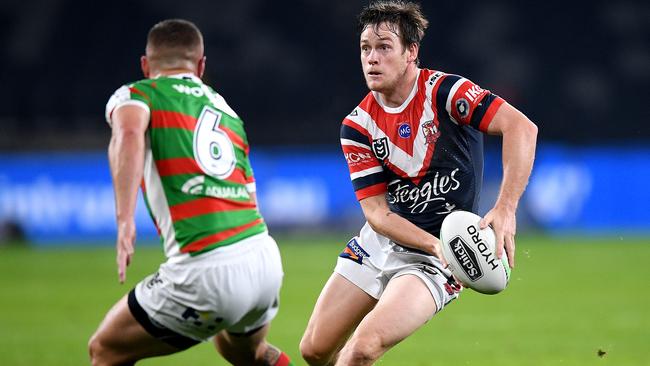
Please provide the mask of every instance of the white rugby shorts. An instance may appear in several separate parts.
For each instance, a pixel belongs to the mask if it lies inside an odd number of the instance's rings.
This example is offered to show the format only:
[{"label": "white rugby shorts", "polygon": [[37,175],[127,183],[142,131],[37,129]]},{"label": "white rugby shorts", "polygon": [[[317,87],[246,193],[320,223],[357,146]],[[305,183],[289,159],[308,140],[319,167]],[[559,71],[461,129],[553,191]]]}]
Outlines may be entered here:
[{"label": "white rugby shorts", "polygon": [[384,236],[376,233],[367,222],[362,228],[359,235],[350,240],[338,258],[335,272],[339,274],[376,299],[380,298],[388,283],[391,279],[408,274],[415,275],[423,281],[429,290],[436,304],[437,312],[443,309],[445,305],[459,296],[462,286],[454,280],[450,271],[444,268],[441,262],[434,256],[412,251],[396,244]]},{"label": "white rugby shorts", "polygon": [[279,305],[279,293],[283,276],[283,272],[280,254],[274,239],[265,232],[245,239],[237,243],[222,247],[186,260],[181,263],[162,263],[158,272],[149,276],[137,284],[135,288],[136,299],[153,324],[169,329],[181,335],[198,341],[205,340],[224,329],[232,333],[246,333],[261,327],[270,322],[277,313]]}]

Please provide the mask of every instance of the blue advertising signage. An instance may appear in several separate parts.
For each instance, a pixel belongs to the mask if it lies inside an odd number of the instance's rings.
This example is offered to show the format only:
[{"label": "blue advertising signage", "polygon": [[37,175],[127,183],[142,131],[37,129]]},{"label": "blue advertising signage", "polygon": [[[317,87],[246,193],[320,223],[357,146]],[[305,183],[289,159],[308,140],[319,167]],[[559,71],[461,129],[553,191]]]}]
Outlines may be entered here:
[{"label": "blue advertising signage", "polygon": [[[650,233],[650,193],[646,182],[650,180],[650,148],[573,148],[558,146],[545,146],[538,149],[533,175],[519,208],[520,228],[536,228],[552,234],[577,233],[597,234]],[[23,229],[28,239],[36,243],[111,242],[115,236],[114,199],[106,153],[91,152],[60,153],[6,154],[0,157],[0,223],[14,223]],[[306,228],[358,228],[364,220],[352,189],[345,160],[339,150],[279,148],[252,151],[251,160],[256,178],[260,210],[271,228],[301,227]],[[479,213],[484,214],[495,201],[501,178],[498,151],[487,151],[485,177]],[[156,232],[140,196],[136,213],[139,240],[156,240]]]},{"label": "blue advertising signage", "polygon": [[608,234],[612,235],[632,233],[642,234],[650,232],[650,192],[649,188],[650,174],[650,148],[642,147],[615,148],[608,147],[573,148],[558,146],[546,146],[538,152],[534,170],[525,198],[525,209],[539,226],[552,232],[561,233],[580,232],[590,234]]},{"label": "blue advertising signage", "polygon": [[[114,198],[106,153],[80,153],[32,154],[11,154],[0,157],[0,221],[17,223],[25,232],[28,239],[38,242],[60,242],[91,240],[104,240],[114,237],[115,231]],[[155,234],[155,230],[140,197],[136,215],[139,236],[150,236]]]}]

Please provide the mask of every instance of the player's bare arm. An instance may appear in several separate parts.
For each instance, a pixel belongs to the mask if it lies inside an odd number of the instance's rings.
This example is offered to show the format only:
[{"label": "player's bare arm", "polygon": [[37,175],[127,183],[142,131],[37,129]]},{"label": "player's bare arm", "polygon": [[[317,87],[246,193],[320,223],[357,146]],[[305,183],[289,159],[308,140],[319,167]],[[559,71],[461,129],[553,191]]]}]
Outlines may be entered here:
[{"label": "player's bare arm", "polygon": [[438,258],[446,265],[442,252],[441,245],[439,239],[427,232],[421,229],[406,219],[391,211],[388,206],[385,196],[381,194],[362,199],[360,202],[363,212],[370,226],[375,231],[402,245],[423,251],[432,254]]},{"label": "player's bare arm", "polygon": [[116,205],[116,216],[118,231],[116,246],[117,256],[118,276],[121,284],[126,280],[126,267],[130,264],[134,251],[134,246],[136,235],[134,216],[136,204],[138,186],[142,179],[144,162],[145,140],[144,136],[148,125],[149,112],[141,107],[124,105],[113,112],[112,135],[109,147],[109,160],[115,193]]},{"label": "player's bare arm", "polygon": [[510,267],[515,267],[515,249],[516,219],[515,215],[519,200],[528,182],[532,169],[536,147],[537,129],[536,125],[532,122],[522,113],[508,103],[503,103],[498,110],[488,128],[488,134],[502,135],[502,152],[503,178],[499,194],[494,206],[485,216],[481,222],[482,229],[491,223],[495,231],[496,239],[497,257],[501,258],[505,249]]}]

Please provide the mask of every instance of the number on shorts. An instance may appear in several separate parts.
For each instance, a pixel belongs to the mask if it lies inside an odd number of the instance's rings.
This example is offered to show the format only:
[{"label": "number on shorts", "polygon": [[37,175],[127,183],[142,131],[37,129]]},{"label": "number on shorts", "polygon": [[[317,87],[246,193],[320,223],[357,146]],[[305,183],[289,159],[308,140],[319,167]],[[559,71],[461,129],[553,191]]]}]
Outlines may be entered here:
[{"label": "number on shorts", "polygon": [[225,132],[219,128],[220,121],[222,117],[222,113],[207,106],[205,106],[197,122],[194,134],[194,156],[199,165],[204,172],[209,175],[220,179],[224,179],[231,175],[236,165],[236,157],[234,147],[231,140]]}]

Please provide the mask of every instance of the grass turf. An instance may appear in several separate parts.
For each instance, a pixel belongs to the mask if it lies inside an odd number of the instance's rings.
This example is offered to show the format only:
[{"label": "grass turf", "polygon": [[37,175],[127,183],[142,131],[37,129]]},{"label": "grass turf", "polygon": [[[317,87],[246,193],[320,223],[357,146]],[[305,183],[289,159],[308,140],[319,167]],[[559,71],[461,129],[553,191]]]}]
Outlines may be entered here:
[{"label": "grass turf", "polygon": [[[518,241],[517,263],[508,290],[496,296],[481,295],[466,289],[461,297],[414,334],[385,355],[380,364],[393,365],[650,365],[650,296],[648,292],[650,239],[597,238],[592,239],[520,237]],[[118,284],[112,247],[4,248],[0,250],[0,365],[88,365],[86,343],[108,309],[141,278],[154,271],[163,257],[156,245],[138,247],[125,285]],[[289,354],[296,365],[303,365],[298,349],[298,343],[319,292],[331,271],[347,237],[333,236],[328,238],[278,238],[285,268],[285,276],[280,313],[273,323],[269,340]],[[142,361],[141,365],[225,365],[211,345],[206,343],[176,355]]]}]

